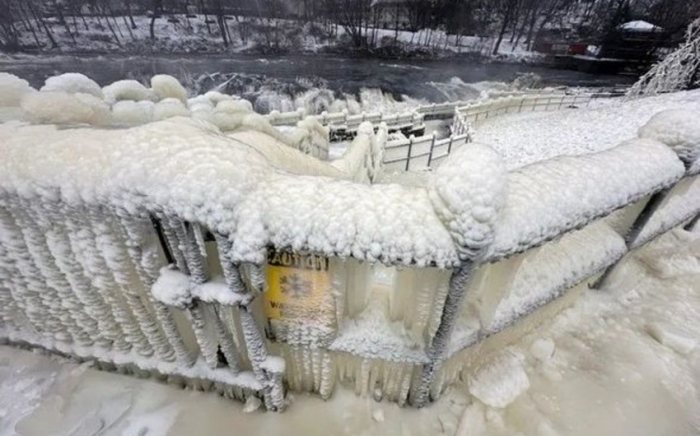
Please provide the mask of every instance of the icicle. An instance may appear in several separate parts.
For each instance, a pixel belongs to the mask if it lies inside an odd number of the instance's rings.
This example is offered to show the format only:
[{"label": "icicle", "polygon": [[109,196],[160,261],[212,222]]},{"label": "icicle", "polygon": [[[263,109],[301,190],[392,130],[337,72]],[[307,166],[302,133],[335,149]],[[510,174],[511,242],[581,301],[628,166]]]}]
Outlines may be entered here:
[{"label": "icicle", "polygon": [[[196,270],[197,262],[192,265],[185,261],[186,252],[184,250],[185,246],[186,234],[183,224],[174,218],[164,217],[161,221],[163,232],[177,266],[180,271],[186,274],[192,271],[192,280],[197,284],[201,284],[206,281],[206,277],[203,268]],[[192,327],[203,358],[210,368],[217,368],[218,365],[217,346],[209,337],[205,322],[204,314],[199,302],[193,300],[193,303],[187,310],[190,316]],[[189,269],[194,266],[193,270]]]},{"label": "icicle", "polygon": [[309,351],[311,351],[312,355],[313,377],[313,392],[319,392],[320,390],[322,374],[321,358],[322,352],[320,349],[313,349]]},{"label": "icicle", "polygon": [[209,305],[209,309],[207,319],[212,321],[216,334],[219,339],[220,348],[226,359],[231,370],[235,373],[240,372],[240,357],[232,338],[232,334],[227,330],[219,315],[221,308],[216,305]]},{"label": "icicle", "polygon": [[166,361],[173,361],[175,357],[174,351],[150,313],[142,300],[143,282],[139,279],[127,253],[119,229],[112,220],[110,215],[103,210],[99,215],[97,211],[90,211],[97,240],[97,245],[105,262],[129,307],[135,319],[135,323],[128,311],[125,315],[130,323],[130,332],[134,345],[140,354],[152,355],[154,351],[159,358]]},{"label": "icicle", "polygon": [[24,242],[24,250],[19,255],[17,264],[21,272],[30,276],[25,280],[31,291],[36,292],[39,299],[43,307],[47,314],[46,325],[54,339],[68,342],[72,342],[72,336],[66,325],[60,318],[64,313],[61,309],[60,301],[55,290],[49,286],[46,279],[37,263],[37,259],[35,255],[38,247],[38,242],[30,230],[30,226],[26,211],[17,205],[18,201],[15,198],[15,203],[10,213],[16,224],[16,230],[19,230]]},{"label": "icicle", "polygon": [[145,253],[142,247],[146,246],[146,229],[150,227],[150,222],[146,223],[129,214],[125,209],[117,208],[116,213],[118,218],[117,223],[121,226],[124,242],[129,256],[142,284],[150,291],[145,292],[163,331],[175,354],[177,361],[189,366],[193,365],[195,361],[193,354],[187,348],[169,308],[152,297],[150,289],[158,274],[159,265],[155,250],[151,251],[150,256]]},{"label": "icicle", "polygon": [[[69,232],[67,237],[72,250],[73,264],[73,287],[82,287],[82,292],[88,296],[95,311],[93,317],[97,320],[104,337],[110,340],[117,349],[124,351],[130,349],[121,327],[117,322],[114,310],[116,300],[113,293],[115,286],[97,249],[95,236],[92,231],[88,214],[84,207],[74,207],[70,208],[64,204],[62,208],[62,216]],[[139,353],[148,357],[151,353]]]},{"label": "icicle", "polygon": [[6,248],[6,267],[11,271],[10,278],[13,286],[11,288],[14,292],[14,297],[17,302],[18,307],[22,310],[37,332],[43,335],[53,335],[51,328],[56,328],[57,320],[49,319],[48,309],[43,305],[39,296],[42,290],[35,279],[39,274],[26,257],[28,253],[20,232],[9,211],[4,208],[0,208],[0,240]]},{"label": "icicle", "polygon": [[330,353],[324,350],[323,354],[321,376],[321,381],[319,391],[321,397],[325,400],[329,399],[332,394],[333,389],[335,381],[333,367],[333,362]]},{"label": "icicle", "polygon": [[410,390],[412,378],[413,366],[411,365],[404,365],[403,364],[404,368],[402,372],[400,392],[397,400],[400,406],[404,406],[406,404]]},{"label": "icicle", "polygon": [[81,345],[85,346],[92,345],[93,342],[86,332],[80,328],[77,320],[81,315],[83,308],[79,301],[75,298],[70,286],[56,266],[47,246],[43,229],[47,226],[40,226],[35,218],[36,213],[30,213],[31,209],[29,201],[20,198],[16,213],[21,220],[26,243],[30,253],[46,284],[46,298],[52,301],[55,306],[54,316],[58,319],[72,340]]},{"label": "icicle", "polygon": [[201,256],[205,258],[207,257],[207,254],[205,245],[205,241],[202,228],[199,224],[193,223],[192,222],[191,226],[198,249]]},{"label": "icicle", "polygon": [[26,318],[24,310],[19,307],[15,299],[11,277],[12,270],[7,259],[4,246],[0,243],[0,320],[6,327],[21,327],[24,322],[21,318]]}]

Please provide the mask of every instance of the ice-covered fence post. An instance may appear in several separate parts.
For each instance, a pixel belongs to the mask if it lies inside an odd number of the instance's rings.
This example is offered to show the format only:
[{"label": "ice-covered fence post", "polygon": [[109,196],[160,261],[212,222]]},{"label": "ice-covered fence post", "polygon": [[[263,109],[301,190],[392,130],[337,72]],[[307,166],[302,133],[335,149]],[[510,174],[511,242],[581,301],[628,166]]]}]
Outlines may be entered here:
[{"label": "ice-covered fence post", "polygon": [[412,152],[412,148],[415,137],[414,135],[410,135],[409,140],[407,155],[405,171],[409,171],[411,156]]},{"label": "ice-covered fence post", "polygon": [[684,226],[684,230],[689,231],[693,231],[697,224],[700,219],[700,214],[697,214],[693,219]]},{"label": "ice-covered fence post", "polygon": [[437,134],[434,130],[432,133],[432,137],[430,149],[428,159],[427,167],[430,167],[432,161],[434,148],[436,140]]},{"label": "ice-covered fence post", "polygon": [[238,266],[230,260],[229,255],[232,245],[228,238],[218,233],[214,233],[224,277],[229,288],[233,292],[241,296],[240,310],[241,324],[250,362],[254,373],[258,379],[266,388],[264,394],[266,407],[271,410],[281,410],[284,406],[284,390],[282,382],[283,368],[274,368],[266,364],[270,358],[261,334],[249,307],[254,295],[245,286]]},{"label": "ice-covered fence post", "polygon": [[[175,259],[177,268],[181,273],[191,275],[194,284],[202,284],[207,280],[200,260],[199,270],[197,270],[196,259],[194,265],[190,265],[190,260],[187,251],[187,237],[183,222],[177,219],[163,215],[161,215],[161,225],[173,258]],[[208,337],[208,333],[205,325],[204,316],[201,304],[193,300],[193,304],[187,308],[191,318],[193,330],[202,355],[205,361],[209,367],[214,368],[218,367],[217,345]],[[191,271],[193,267],[196,271]]]},{"label": "ice-covered fence post", "polygon": [[428,363],[424,364],[417,380],[413,383],[410,399],[411,404],[416,407],[424,407],[429,400],[429,392],[436,371],[442,363],[446,354],[451,336],[458,314],[466,293],[466,286],[474,266],[473,261],[466,261],[454,270],[450,278],[448,291],[438,327],[427,350]]},{"label": "ice-covered fence post", "polygon": [[[150,290],[158,275],[158,258],[156,252],[144,253],[144,249],[147,245],[149,232],[155,231],[161,249],[169,264],[174,261],[170,252],[167,248],[167,242],[164,237],[162,228],[156,219],[143,211],[138,212],[138,217],[121,208],[116,208],[115,212],[116,218],[114,226],[121,228],[127,252],[139,278],[146,288]],[[165,304],[155,299],[151,293],[147,292],[148,299],[163,332],[174,353],[175,359],[188,367],[193,365],[196,360],[187,348],[175,322],[173,315]]]},{"label": "ice-covered fence post", "polygon": [[[627,247],[633,247],[637,239],[652,216],[659,208],[671,190],[671,188],[667,188],[653,194],[647,202],[642,210],[635,220],[630,229],[625,236],[624,240]],[[607,268],[601,276],[592,287],[596,289],[600,289],[604,286],[606,281],[616,264],[613,264]]]}]

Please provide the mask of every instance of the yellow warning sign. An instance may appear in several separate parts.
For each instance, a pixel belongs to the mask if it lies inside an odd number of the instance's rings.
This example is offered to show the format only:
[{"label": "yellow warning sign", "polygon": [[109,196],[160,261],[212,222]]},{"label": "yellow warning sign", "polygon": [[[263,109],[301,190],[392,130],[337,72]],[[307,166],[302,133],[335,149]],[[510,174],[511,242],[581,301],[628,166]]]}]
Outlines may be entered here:
[{"label": "yellow warning sign", "polygon": [[327,258],[310,254],[291,253],[272,250],[268,253],[267,276],[267,283],[268,287],[265,293],[264,303],[266,315],[270,320],[283,320],[306,319],[319,311],[323,311],[326,306],[325,302],[329,295],[330,276],[329,271],[329,263]]}]

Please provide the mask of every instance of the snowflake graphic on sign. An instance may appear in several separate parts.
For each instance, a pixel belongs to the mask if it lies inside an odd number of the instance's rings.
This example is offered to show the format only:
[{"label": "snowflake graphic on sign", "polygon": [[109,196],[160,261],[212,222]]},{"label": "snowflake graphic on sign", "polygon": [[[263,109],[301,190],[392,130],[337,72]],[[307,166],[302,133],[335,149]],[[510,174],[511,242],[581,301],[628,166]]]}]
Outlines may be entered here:
[{"label": "snowflake graphic on sign", "polygon": [[290,275],[281,277],[280,282],[281,292],[295,298],[301,298],[306,296],[310,293],[312,284],[309,280],[304,280],[300,275],[296,274],[292,274]]}]

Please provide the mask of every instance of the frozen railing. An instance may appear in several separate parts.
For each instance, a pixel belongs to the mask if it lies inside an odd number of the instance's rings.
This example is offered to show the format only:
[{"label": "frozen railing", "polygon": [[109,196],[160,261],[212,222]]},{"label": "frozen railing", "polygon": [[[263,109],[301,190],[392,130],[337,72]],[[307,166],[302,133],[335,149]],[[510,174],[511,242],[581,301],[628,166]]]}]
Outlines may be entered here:
[{"label": "frozen railing", "polygon": [[507,97],[538,96],[545,100],[552,96],[565,94],[571,96],[576,96],[575,100],[576,104],[587,104],[594,99],[612,98],[624,95],[623,90],[613,89],[604,89],[593,93],[585,92],[580,93],[564,91],[560,89],[527,89],[529,90],[509,91],[489,91],[486,97],[472,100],[437,103],[419,106],[416,111],[422,114],[426,120],[435,119],[446,119],[452,117],[457,108],[486,104],[494,100],[499,100]]},{"label": "frozen railing", "polygon": [[[473,345],[485,341],[496,349],[508,340],[509,326],[528,327],[534,311],[552,311],[572,298],[639,243],[625,237],[634,231],[647,239],[691,220],[700,212],[698,179],[700,140],[694,133],[695,113],[659,113],[637,138],[600,153],[556,158],[508,172],[496,152],[480,144],[457,147],[428,175],[425,186],[368,183],[337,167],[313,166],[306,155],[295,170],[291,161],[277,162],[273,155],[187,120],[166,121],[132,129],[127,135],[96,129],[58,129],[48,126],[1,125],[0,144],[0,337],[85,359],[99,360],[103,368],[150,374],[238,398],[260,396],[269,409],[283,409],[284,386],[329,397],[338,383],[351,384],[358,393],[421,407],[435,398],[463,371]],[[349,162],[378,161],[370,142],[360,138]],[[360,136],[374,137],[368,123]]]},{"label": "frozen railing", "polygon": [[[389,131],[415,132],[424,130],[423,116],[419,113],[414,111],[410,111],[393,114],[387,114],[378,112],[370,113],[363,112],[359,114],[350,115],[347,111],[332,113],[324,112],[320,114],[312,116],[320,123],[330,129],[331,138],[343,138],[354,135],[359,127],[364,122],[369,122],[375,126],[384,123]],[[304,109],[299,109],[301,110],[281,113],[274,110],[266,116],[272,125],[277,126],[292,126],[306,117]]]},{"label": "frozen railing", "polygon": [[454,134],[447,138],[437,139],[435,132],[431,135],[427,135],[416,137],[412,135],[408,138],[398,140],[388,141],[385,146],[382,166],[386,171],[398,170],[402,171],[419,170],[434,167],[444,160],[455,148],[460,147],[470,141],[469,134]]}]

